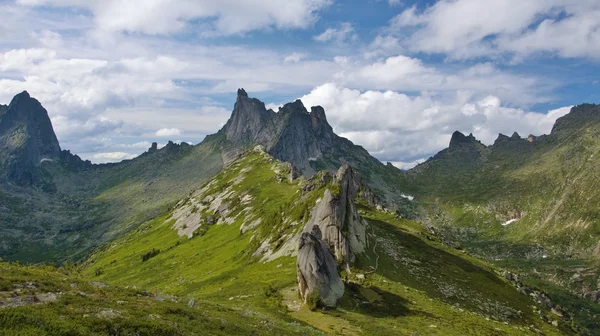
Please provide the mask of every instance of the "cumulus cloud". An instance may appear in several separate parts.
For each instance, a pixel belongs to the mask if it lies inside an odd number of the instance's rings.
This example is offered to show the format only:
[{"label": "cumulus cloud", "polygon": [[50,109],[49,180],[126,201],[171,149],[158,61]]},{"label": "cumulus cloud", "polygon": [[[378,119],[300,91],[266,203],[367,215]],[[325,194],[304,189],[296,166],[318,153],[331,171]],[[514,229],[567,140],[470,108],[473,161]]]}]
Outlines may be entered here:
[{"label": "cumulus cloud", "polygon": [[458,90],[476,92],[483,94],[494,94],[512,103],[521,104],[529,104],[549,101],[549,98],[543,93],[553,88],[553,83],[549,81],[542,82],[537,78],[514,74],[500,70],[490,63],[478,63],[469,67],[458,70],[454,69],[450,71],[426,65],[419,59],[403,55],[397,55],[378,61],[366,64],[360,63],[344,63],[344,69],[334,76],[336,82],[348,87],[363,89],[370,89],[404,91],[443,91],[454,92]]},{"label": "cumulus cloud", "polygon": [[168,34],[182,30],[190,20],[204,20],[210,29],[223,34],[235,34],[272,27],[283,29],[304,28],[312,24],[318,17],[318,12],[330,4],[331,0],[289,0],[284,2],[277,0],[243,0],[233,1],[193,0],[132,0],[128,1],[112,0],[18,0],[19,4],[33,6],[49,5],[60,6],[75,6],[87,9],[93,14],[96,27],[102,30],[113,31],[141,32],[148,34]]},{"label": "cumulus cloud", "polygon": [[181,130],[177,128],[164,128],[157,130],[155,133],[156,136],[163,137],[179,136],[183,134],[182,130]]},{"label": "cumulus cloud", "polygon": [[592,0],[573,1],[565,0],[531,1],[509,0],[486,1],[470,0],[460,0],[454,1],[442,0],[422,10],[414,6],[403,11],[391,21],[390,30],[405,37],[405,45],[413,51],[448,54],[451,58],[469,58],[506,53],[512,53],[523,56],[539,52],[551,52],[566,57],[587,57],[598,58],[600,47],[600,2]]},{"label": "cumulus cloud", "polygon": [[336,132],[363,146],[371,153],[382,161],[396,162],[397,167],[407,168],[411,164],[428,157],[447,146],[452,133],[457,130],[467,133],[472,133],[486,144],[491,144],[497,137],[499,133],[510,134],[516,131],[525,136],[529,134],[539,135],[550,131],[555,120],[569,111],[570,106],[544,113],[532,112],[521,109],[503,106],[499,97],[489,96],[477,100],[473,95],[458,91],[454,97],[449,98],[425,93],[416,96],[412,96],[392,91],[364,91],[349,89],[330,83],[319,86],[300,99],[308,106],[320,105],[325,108],[329,120]]}]

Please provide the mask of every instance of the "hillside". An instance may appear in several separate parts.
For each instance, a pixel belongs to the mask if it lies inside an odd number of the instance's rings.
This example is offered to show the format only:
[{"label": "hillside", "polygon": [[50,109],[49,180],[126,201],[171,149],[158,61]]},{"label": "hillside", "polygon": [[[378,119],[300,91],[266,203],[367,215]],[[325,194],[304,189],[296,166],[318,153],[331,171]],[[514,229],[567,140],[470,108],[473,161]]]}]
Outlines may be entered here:
[{"label": "hillside", "polygon": [[517,134],[510,137],[501,135],[492,146],[484,146],[474,138],[455,133],[449,147],[408,173],[420,190],[416,193],[421,205],[423,221],[434,226],[450,239],[459,241],[469,251],[498,265],[519,272],[524,277],[563,297],[565,304],[581,310],[578,315],[586,317],[592,328],[599,327],[593,322],[600,312],[597,303],[600,297],[600,195],[598,191],[600,174],[600,106],[585,104],[574,107],[569,114],[557,120],[552,132],[548,135],[523,139]]},{"label": "hillside", "polygon": [[[321,172],[309,179],[291,177],[290,165],[275,160],[259,147],[230,165],[201,188],[191,194],[170,211],[100,249],[85,265],[83,273],[92,280],[122,286],[135,286],[185,298],[220,303],[232,309],[244,309],[254,314],[266,314],[275,324],[289,316],[329,333],[357,335],[379,334],[483,335],[498,334],[513,335],[536,334],[537,330],[549,335],[569,332],[570,321],[557,319],[544,305],[519,292],[492,267],[444,244],[416,222],[397,218],[392,212],[377,209],[365,189],[357,204],[359,213],[366,221],[367,244],[364,252],[358,254],[351,269],[340,271],[347,290],[335,310],[310,311],[298,296],[296,268],[297,239],[328,190],[335,194],[338,189],[330,173]],[[552,321],[557,320],[561,332],[539,317],[538,309]]]},{"label": "hillside", "polygon": [[[8,260],[33,261],[80,260],[100,244],[111,240],[164,212],[221,170],[224,165],[255,145],[263,145],[269,153],[275,157],[292,163],[296,169],[307,176],[321,169],[336,170],[342,163],[349,163],[361,173],[377,193],[409,215],[413,214],[415,208],[398,192],[406,185],[404,174],[394,167],[384,165],[362,148],[335,134],[327,122],[323,108],[313,107],[309,113],[299,101],[285,105],[278,113],[266,110],[264,104],[240,89],[229,121],[220,131],[194,146],[170,142],[159,150],[155,145],[139,157],[118,163],[97,165],[81,159],[67,150],[61,150],[46,112],[39,102],[24,92],[15,97],[9,106],[2,108],[0,116],[0,141],[13,144],[27,138],[23,144],[31,150],[11,149],[10,155],[0,155],[0,201],[0,256]],[[27,162],[29,180],[23,181],[13,178],[13,165]],[[16,130],[44,130],[22,137]]]}]

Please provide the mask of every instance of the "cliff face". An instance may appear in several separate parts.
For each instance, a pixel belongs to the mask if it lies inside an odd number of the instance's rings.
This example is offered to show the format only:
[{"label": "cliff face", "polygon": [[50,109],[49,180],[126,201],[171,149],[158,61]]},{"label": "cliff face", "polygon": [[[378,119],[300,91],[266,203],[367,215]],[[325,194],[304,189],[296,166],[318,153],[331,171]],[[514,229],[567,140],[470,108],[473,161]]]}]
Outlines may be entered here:
[{"label": "cliff face", "polygon": [[35,185],[40,183],[42,179],[38,166],[44,161],[57,159],[61,152],[60,146],[47,113],[40,103],[26,92],[22,92],[13,98],[9,106],[0,107],[0,179],[19,185]]},{"label": "cliff face", "polygon": [[249,98],[247,94],[243,89],[239,89],[237,98],[232,115],[220,133],[224,135],[227,141],[225,148],[226,161],[233,159],[247,147],[258,144],[263,146],[267,152],[277,159],[291,163],[305,175],[310,175],[316,171],[311,164],[334,150],[338,143],[345,140],[335,135],[332,128],[328,123],[323,108],[319,106],[313,107],[308,111],[299,99],[285,105],[277,112],[266,109],[265,104],[254,98]]}]

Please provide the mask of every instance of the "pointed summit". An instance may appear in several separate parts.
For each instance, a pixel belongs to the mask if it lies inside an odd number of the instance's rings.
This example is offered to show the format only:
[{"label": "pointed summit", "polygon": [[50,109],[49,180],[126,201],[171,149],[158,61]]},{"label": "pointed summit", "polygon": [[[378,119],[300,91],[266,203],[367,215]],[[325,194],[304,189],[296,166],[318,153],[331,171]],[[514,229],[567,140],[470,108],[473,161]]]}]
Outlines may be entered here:
[{"label": "pointed summit", "polygon": [[248,98],[248,94],[247,93],[243,88],[239,88],[237,91],[237,96],[238,98],[237,97],[238,101],[240,98]]},{"label": "pointed summit", "polygon": [[455,131],[452,135],[449,146],[449,148],[461,147],[462,146],[473,144],[481,144],[473,135],[472,133],[467,136],[466,136],[462,133],[459,131]]},{"label": "pointed summit", "polygon": [[[229,162],[251,146],[262,145],[268,153],[277,159],[291,163],[305,176],[309,176],[318,170],[327,168],[336,169],[343,163],[339,159],[340,155],[336,154],[341,147],[345,152],[354,150],[361,153],[356,156],[367,155],[363,149],[355,146],[349,141],[336,135],[327,121],[324,109],[319,106],[312,107],[309,112],[300,99],[286,104],[276,112],[266,109],[265,104],[256,98],[250,98],[244,89],[239,88],[237,92],[237,98],[230,118],[225,125],[219,132],[220,137],[225,141],[222,153],[224,162]],[[318,163],[328,155],[328,163]]]},{"label": "pointed summit", "polygon": [[0,147],[2,151],[0,155],[0,179],[7,179],[15,184],[24,185],[32,185],[40,182],[40,176],[36,168],[42,161],[57,159],[60,155],[61,149],[47,112],[37,100],[31,97],[26,90],[12,98],[10,105],[0,115]]},{"label": "pointed summit", "polygon": [[273,112],[267,111],[264,103],[254,98],[250,98],[244,89],[238,89],[236,102],[230,118],[222,129],[225,133],[227,140],[235,146],[247,146],[255,142],[261,138],[261,134],[263,130],[270,122]]}]

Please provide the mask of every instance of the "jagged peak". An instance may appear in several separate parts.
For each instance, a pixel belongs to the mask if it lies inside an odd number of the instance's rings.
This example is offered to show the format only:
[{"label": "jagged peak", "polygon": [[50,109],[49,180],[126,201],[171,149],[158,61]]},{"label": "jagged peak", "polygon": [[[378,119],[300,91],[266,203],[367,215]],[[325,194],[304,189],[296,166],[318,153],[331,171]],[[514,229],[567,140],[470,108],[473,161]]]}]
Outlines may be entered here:
[{"label": "jagged peak", "polygon": [[16,95],[15,96],[13,99],[27,99],[31,98],[30,94],[26,90]]},{"label": "jagged peak", "polygon": [[311,117],[312,117],[320,121],[328,122],[327,121],[327,120],[324,108],[321,106],[312,106],[311,109],[310,113]]},{"label": "jagged peak", "polygon": [[286,104],[280,109],[280,114],[281,112],[285,113],[287,112],[290,113],[294,113],[309,114],[308,110],[306,108],[303,103],[300,99],[298,99],[294,101]]},{"label": "jagged peak", "polygon": [[521,136],[516,132],[514,132],[511,137],[513,139],[521,139]]},{"label": "jagged peak", "polygon": [[463,145],[474,144],[482,144],[473,136],[472,132],[467,136],[462,133],[459,131],[455,131],[452,135],[449,146],[449,148],[451,148]]},{"label": "jagged peak", "polygon": [[567,131],[567,134],[577,130],[591,122],[596,122],[600,121],[600,105],[594,104],[581,104],[572,107],[569,113],[557,119],[551,131],[551,134],[559,133],[563,131]]},{"label": "jagged peak", "polygon": [[248,98],[248,94],[247,93],[243,88],[239,88],[237,91],[237,95],[238,99],[243,98]]}]

